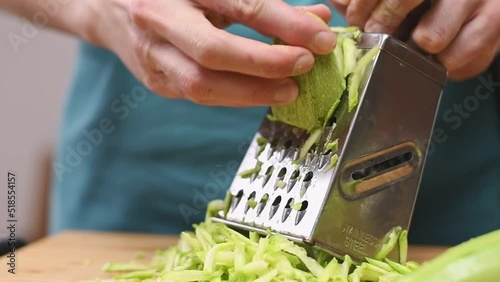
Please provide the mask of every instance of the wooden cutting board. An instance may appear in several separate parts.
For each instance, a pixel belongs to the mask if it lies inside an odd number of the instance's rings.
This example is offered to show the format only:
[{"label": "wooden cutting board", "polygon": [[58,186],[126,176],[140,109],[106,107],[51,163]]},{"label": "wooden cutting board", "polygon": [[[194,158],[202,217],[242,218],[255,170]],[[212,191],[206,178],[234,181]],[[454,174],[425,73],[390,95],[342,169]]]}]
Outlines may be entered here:
[{"label": "wooden cutting board", "polygon": [[[128,233],[86,232],[69,231],[42,239],[16,251],[16,274],[9,274],[8,258],[4,257],[0,258],[0,282],[15,282],[19,281],[26,282],[74,282],[99,278],[111,278],[111,276],[102,272],[101,268],[105,263],[110,261],[125,262],[133,259],[139,251],[145,254],[144,260],[149,260],[157,249],[165,249],[176,243],[177,237]],[[420,263],[433,258],[444,251],[445,247],[411,246],[409,252],[409,259],[414,260]]]}]

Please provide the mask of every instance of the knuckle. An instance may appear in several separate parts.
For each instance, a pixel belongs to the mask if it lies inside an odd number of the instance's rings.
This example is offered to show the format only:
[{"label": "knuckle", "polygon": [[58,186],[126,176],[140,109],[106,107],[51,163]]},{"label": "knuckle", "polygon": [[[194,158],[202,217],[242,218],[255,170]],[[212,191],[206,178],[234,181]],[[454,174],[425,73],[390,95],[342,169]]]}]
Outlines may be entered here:
[{"label": "knuckle", "polygon": [[150,40],[142,37],[138,37],[134,39],[133,44],[133,48],[134,52],[136,55],[143,63],[148,64],[150,60],[150,50],[151,44]]},{"label": "knuckle", "polygon": [[360,25],[364,24],[360,20],[360,18],[365,18],[366,21],[366,18],[373,12],[369,9],[369,5],[366,3],[362,1],[354,1],[349,4],[346,10],[346,19],[350,22],[351,22],[355,25]]},{"label": "knuckle", "polygon": [[209,88],[202,71],[197,68],[197,69],[190,71],[186,71],[179,73],[179,86],[180,88],[187,98],[194,102],[194,103],[201,104],[205,103],[211,99],[212,94]]},{"label": "knuckle", "polygon": [[373,21],[383,26],[390,26],[392,23],[394,19],[394,15],[390,13],[387,9],[383,9],[381,10],[375,10],[377,11],[372,14]]},{"label": "knuckle", "polygon": [[388,0],[383,2],[381,8],[376,9],[374,13],[373,12],[373,17],[375,21],[382,25],[387,26],[395,26],[399,24],[406,16],[418,3],[422,2],[422,0],[408,1],[392,0]]},{"label": "knuckle", "polygon": [[447,36],[447,32],[448,32],[445,28],[441,27],[435,27],[437,28],[428,29],[420,31],[415,34],[415,42],[425,50],[431,53],[438,53],[443,50],[446,46]]},{"label": "knuckle", "polygon": [[481,16],[476,19],[477,23],[477,28],[479,31],[478,33],[484,37],[486,43],[490,45],[496,45],[500,37],[500,17],[498,17],[498,12],[500,12],[500,1],[497,1],[498,3],[496,7],[492,7],[486,10]]},{"label": "knuckle", "polygon": [[192,38],[194,40],[193,44],[194,52],[193,59],[205,67],[210,68],[216,66],[217,62],[221,60],[221,47],[216,38],[214,37],[196,36]]},{"label": "knuckle", "polygon": [[[289,76],[294,74],[295,69],[294,69],[297,57],[293,55],[287,50],[289,46],[275,46],[278,50],[268,51],[274,55],[270,56],[266,56],[265,59],[259,58],[259,54],[249,51],[242,53],[242,62],[244,62],[246,66],[252,67],[255,71],[258,77],[269,78],[280,78]],[[279,50],[281,47],[285,48],[280,51]]]},{"label": "knuckle", "polygon": [[238,18],[244,21],[251,21],[257,18],[261,13],[263,9],[265,4],[265,0],[237,0],[233,2],[233,8],[235,12],[237,18]]},{"label": "knuckle", "polygon": [[478,9],[479,7],[488,2],[490,3],[493,2],[499,2],[497,1],[479,1],[461,0],[455,0],[456,6],[459,7],[465,7],[463,8],[469,11],[474,11]]},{"label": "knuckle", "polygon": [[130,17],[133,22],[139,26],[140,26],[144,23],[147,18],[148,4],[149,1],[145,0],[131,0],[130,2],[129,13]]},{"label": "knuckle", "polygon": [[407,5],[409,1],[389,0],[384,3],[386,3],[384,8],[388,14],[399,16],[403,16],[407,11]]},{"label": "knuckle", "polygon": [[292,75],[299,75],[295,72],[300,72],[304,70],[300,69],[294,70],[295,65],[295,61],[292,61],[287,58],[279,56],[275,56],[270,59],[268,64],[262,69],[262,76],[269,78],[280,78]]},{"label": "knuckle", "polygon": [[358,6],[354,5],[349,5],[347,9],[346,10],[346,16],[345,14],[346,19],[350,24],[355,25],[360,25],[359,21],[358,20],[360,13],[361,15],[363,11],[358,8]]},{"label": "knuckle", "polygon": [[144,76],[143,82],[146,87],[147,88],[151,91],[158,94],[163,94],[168,96],[169,93],[162,93],[164,89],[163,84],[163,83],[159,78],[157,75],[149,74],[149,73]]},{"label": "knuckle", "polygon": [[411,0],[407,1],[395,0],[387,0],[386,3],[386,9],[392,14],[394,14],[403,17],[407,15],[412,10],[424,1],[422,0]]}]

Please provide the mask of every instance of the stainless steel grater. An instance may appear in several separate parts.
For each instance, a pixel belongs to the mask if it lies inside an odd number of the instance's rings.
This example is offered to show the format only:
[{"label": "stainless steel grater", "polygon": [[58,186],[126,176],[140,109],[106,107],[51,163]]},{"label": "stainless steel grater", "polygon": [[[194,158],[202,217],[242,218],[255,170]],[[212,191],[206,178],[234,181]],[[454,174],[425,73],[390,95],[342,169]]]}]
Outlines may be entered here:
[{"label": "stainless steel grater", "polygon": [[[225,217],[221,212],[212,219],[233,227],[265,233],[269,229],[293,240],[341,256],[348,254],[355,260],[362,261],[366,257],[374,257],[382,243],[382,239],[394,227],[409,228],[428,149],[426,140],[430,140],[443,88],[447,78],[447,70],[395,38],[386,34],[364,33],[357,46],[365,52],[377,45],[380,50],[365,71],[359,91],[360,95],[357,108],[348,112],[346,99],[342,100],[329,126],[323,132],[320,140],[301,163],[293,164],[299,154],[297,149],[309,137],[306,132],[279,122],[264,119],[239,168],[238,173],[255,167],[261,161],[260,171],[249,178],[235,177],[229,189],[232,196],[231,205]],[[338,150],[334,152],[324,152],[325,144],[338,139]],[[331,158],[335,152],[339,157],[335,166],[329,169]],[[263,137],[267,142],[261,153],[256,157],[261,148],[258,143]],[[398,260],[398,248],[389,254],[388,258]],[[292,209],[296,203],[302,203],[299,209]]]}]

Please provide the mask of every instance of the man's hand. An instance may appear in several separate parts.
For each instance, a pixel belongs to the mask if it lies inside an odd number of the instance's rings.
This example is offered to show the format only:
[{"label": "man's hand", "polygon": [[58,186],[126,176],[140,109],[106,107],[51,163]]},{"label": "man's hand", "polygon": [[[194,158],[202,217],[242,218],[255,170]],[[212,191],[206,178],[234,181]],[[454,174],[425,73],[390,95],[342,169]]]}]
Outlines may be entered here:
[{"label": "man's hand", "polygon": [[[46,26],[81,37],[94,44],[115,52],[136,77],[154,92],[165,97],[187,99],[199,104],[241,107],[291,103],[298,95],[297,85],[288,77],[308,72],[314,64],[313,54],[324,54],[332,51],[336,42],[334,34],[324,22],[330,22],[331,12],[326,5],[319,5],[304,7],[293,7],[280,0],[63,0],[0,0],[0,9],[5,9],[30,19],[49,5],[57,4],[57,10],[51,14]],[[291,45],[272,45],[231,34],[221,29],[233,22],[241,23],[271,37],[279,37]],[[311,12],[322,18],[323,22],[303,12]]]},{"label": "man's hand", "polygon": [[[297,85],[288,77],[308,72],[314,64],[313,54],[324,54],[333,50],[335,43],[335,37],[326,24],[295,7],[290,6],[280,0],[167,0],[109,0],[97,1],[99,6],[95,32],[88,35],[89,40],[96,44],[110,49],[118,55],[139,80],[155,93],[171,98],[187,99],[199,104],[241,107],[260,105],[272,105],[289,103],[295,99],[298,93]],[[239,22],[271,36],[277,36],[288,42],[290,46],[268,44],[231,34],[219,28],[230,22]],[[302,8],[318,15],[327,23],[330,19],[330,11],[324,4]]]},{"label": "man's hand", "polygon": [[[436,59],[446,67],[449,72],[450,78],[454,80],[460,80],[467,79],[479,74],[487,68],[498,53],[500,40],[500,1],[496,0],[436,0],[430,10],[422,18],[412,35],[413,40],[425,51],[434,55]],[[359,26],[367,32],[381,32],[390,33],[394,32],[411,10],[420,4],[423,0],[332,0],[335,7],[344,14],[349,24]]]}]

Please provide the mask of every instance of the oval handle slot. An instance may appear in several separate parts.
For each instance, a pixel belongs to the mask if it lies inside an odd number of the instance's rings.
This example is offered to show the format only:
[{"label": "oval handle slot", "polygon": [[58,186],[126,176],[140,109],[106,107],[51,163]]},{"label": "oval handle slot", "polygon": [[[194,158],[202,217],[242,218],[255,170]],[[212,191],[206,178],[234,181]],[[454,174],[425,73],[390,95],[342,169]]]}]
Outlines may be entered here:
[{"label": "oval handle slot", "polygon": [[373,190],[378,188],[381,189],[395,182],[411,175],[420,163],[420,156],[418,148],[413,142],[406,142],[361,158],[356,159],[346,163],[342,173],[342,185],[346,194],[350,196],[356,196]]}]

